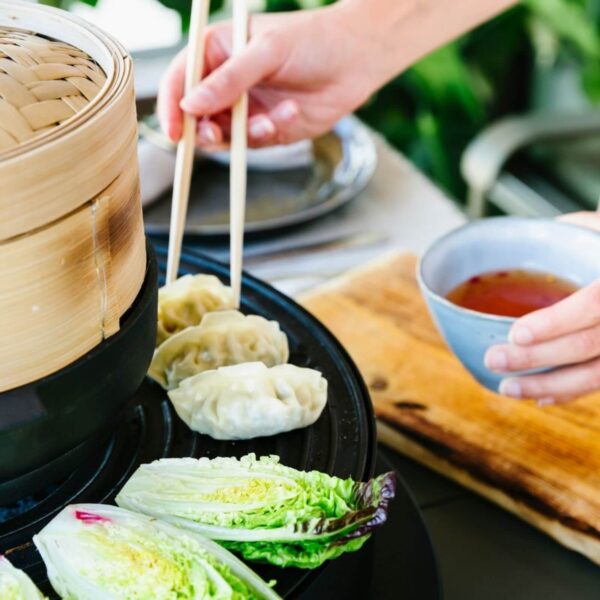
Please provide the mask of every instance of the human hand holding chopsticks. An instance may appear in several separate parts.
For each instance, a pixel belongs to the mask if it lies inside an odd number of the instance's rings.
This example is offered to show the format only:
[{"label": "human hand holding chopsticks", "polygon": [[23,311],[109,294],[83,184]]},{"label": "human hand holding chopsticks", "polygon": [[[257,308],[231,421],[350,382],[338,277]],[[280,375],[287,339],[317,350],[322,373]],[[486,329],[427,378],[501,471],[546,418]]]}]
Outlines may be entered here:
[{"label": "human hand holding chopsticks", "polygon": [[339,118],[359,107],[379,87],[432,50],[517,1],[513,0],[438,0],[434,3],[411,0],[341,0],[335,4],[317,10],[257,15],[251,21],[250,42],[246,51],[236,58],[231,58],[231,24],[219,23],[207,29],[204,82],[184,97],[183,89],[185,50],[172,63],[161,84],[158,111],[162,128],[173,141],[181,136],[182,110],[199,117],[197,143],[202,146],[218,146],[228,142],[230,137],[230,108],[245,90],[249,92],[249,111],[248,132],[249,144],[254,147],[315,137],[329,130]]},{"label": "human hand holding chopsticks", "polygon": [[[329,30],[328,9],[283,15],[279,14],[253,16],[251,23],[251,39],[246,52],[238,58],[230,60],[232,31],[230,23],[219,23],[209,28],[206,40],[205,69],[206,81],[186,97],[182,105],[191,113],[204,118],[199,121],[197,143],[202,146],[216,146],[229,142],[231,131],[231,106],[243,91],[250,89],[249,102],[248,141],[251,146],[259,146],[290,141],[319,134],[366,99],[365,92],[344,93],[344,88],[365,89],[365,82],[360,81],[360,76],[349,71],[343,82],[339,80],[339,71],[345,68],[346,56],[332,54],[335,44],[349,45],[348,34],[337,26]],[[180,103],[184,95],[182,83],[187,49],[181,52],[170,66],[161,84],[158,111],[163,130],[175,141],[181,136],[182,114]],[[316,39],[330,36],[331,49],[325,50],[316,44]],[[329,61],[322,61],[323,51],[332,55]],[[297,41],[294,50],[287,41],[293,39]]]}]

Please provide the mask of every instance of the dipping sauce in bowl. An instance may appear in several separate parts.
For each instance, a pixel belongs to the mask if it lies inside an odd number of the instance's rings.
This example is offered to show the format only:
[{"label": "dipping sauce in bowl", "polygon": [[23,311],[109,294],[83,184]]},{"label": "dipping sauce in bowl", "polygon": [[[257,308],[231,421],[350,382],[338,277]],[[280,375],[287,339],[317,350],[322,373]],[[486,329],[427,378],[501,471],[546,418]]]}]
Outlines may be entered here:
[{"label": "dipping sauce in bowl", "polygon": [[451,290],[446,296],[448,300],[461,307],[488,314],[510,317],[520,317],[531,312],[550,306],[564,299],[576,291],[578,287],[568,280],[543,272],[520,269],[487,272],[471,277]]},{"label": "dipping sauce in bowl", "polygon": [[600,233],[552,220],[515,217],[494,217],[472,222],[443,236],[430,247],[420,261],[418,272],[419,284],[432,316],[449,347],[475,379],[490,390],[497,391],[503,375],[489,370],[484,363],[485,354],[491,346],[506,343],[512,326],[520,316],[557,302],[580,288],[600,279]]}]

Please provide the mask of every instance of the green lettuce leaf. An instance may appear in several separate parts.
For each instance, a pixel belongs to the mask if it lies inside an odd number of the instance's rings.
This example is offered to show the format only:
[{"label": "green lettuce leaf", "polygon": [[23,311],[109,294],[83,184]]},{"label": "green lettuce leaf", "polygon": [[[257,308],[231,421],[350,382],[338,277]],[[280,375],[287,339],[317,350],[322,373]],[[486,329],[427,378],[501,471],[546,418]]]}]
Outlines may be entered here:
[{"label": "green lettuce leaf", "polygon": [[55,590],[62,598],[88,600],[247,600],[276,600],[280,597],[257,575],[225,549],[195,533],[182,531],[162,522],[115,507],[102,505],[73,505],[64,509],[33,539],[47,567],[49,578]]},{"label": "green lettuce leaf", "polygon": [[6,557],[0,555],[0,600],[44,600],[44,597],[27,575],[22,571],[13,566]]},{"label": "green lettuce leaf", "polygon": [[316,541],[308,541],[298,544],[265,542],[221,542],[224,547],[240,554],[247,560],[274,564],[280,567],[291,567],[313,569],[322,565],[325,561],[334,559],[345,553],[359,550],[369,538],[371,534],[366,534],[358,538],[335,541],[320,542]]},{"label": "green lettuce leaf", "polygon": [[178,526],[201,533],[240,553],[248,559],[266,561],[277,565],[313,568],[346,551],[356,550],[367,538],[372,530],[385,522],[389,503],[395,492],[395,478],[391,472],[364,483],[335,477],[315,471],[303,472],[280,464],[277,456],[256,458],[253,453],[241,458],[163,459],[140,467],[116,497],[120,506],[168,521]]}]

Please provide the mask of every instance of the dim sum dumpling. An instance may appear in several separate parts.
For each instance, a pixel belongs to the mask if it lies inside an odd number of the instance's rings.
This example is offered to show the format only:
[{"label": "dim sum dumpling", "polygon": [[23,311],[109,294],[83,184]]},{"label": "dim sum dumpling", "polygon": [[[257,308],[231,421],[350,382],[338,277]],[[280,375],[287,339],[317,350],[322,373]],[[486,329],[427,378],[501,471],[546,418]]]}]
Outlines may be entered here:
[{"label": "dim sum dumpling", "polygon": [[166,389],[174,389],[184,379],[205,371],[246,362],[260,361],[270,366],[286,363],[289,355],[287,336],[281,331],[278,323],[256,315],[245,316],[241,312],[231,310],[205,314],[200,325],[188,328],[172,336],[162,343],[155,352],[148,374]]},{"label": "dim sum dumpling", "polygon": [[158,346],[168,338],[190,326],[199,325],[205,313],[234,308],[233,294],[231,288],[223,284],[216,276],[201,274],[199,275],[186,275],[163,287],[159,290],[158,301],[158,322],[156,346]]},{"label": "dim sum dumpling", "polygon": [[327,381],[318,371],[289,364],[283,364],[269,368],[262,363],[255,362],[220,368],[205,372],[183,381],[179,387],[168,394],[180,418],[193,430],[220,440],[247,439],[270,435],[305,427],[314,423],[322,412],[327,400]]}]

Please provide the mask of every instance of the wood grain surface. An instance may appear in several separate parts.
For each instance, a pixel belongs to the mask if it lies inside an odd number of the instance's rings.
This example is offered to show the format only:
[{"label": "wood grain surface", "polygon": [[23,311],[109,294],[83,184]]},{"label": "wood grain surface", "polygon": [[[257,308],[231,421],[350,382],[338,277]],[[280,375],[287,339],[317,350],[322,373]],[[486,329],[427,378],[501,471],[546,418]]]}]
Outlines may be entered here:
[{"label": "wood grain surface", "polygon": [[121,317],[132,304],[140,289],[145,276],[146,256],[137,170],[137,157],[133,151],[129,166],[101,195],[68,216],[49,226],[7,242],[0,242],[0,351],[0,391],[14,388],[54,372],[80,357],[103,340],[118,331]]},{"label": "wood grain surface", "polygon": [[475,382],[445,345],[431,321],[415,279],[416,258],[407,254],[394,254],[343,276],[301,298],[301,302],[333,332],[354,358],[369,388],[379,422],[380,440],[484,496],[542,530],[561,543],[600,563],[600,395],[587,396],[565,406],[539,408],[532,402],[507,399],[487,391]]}]

